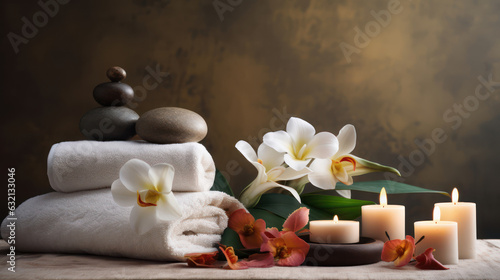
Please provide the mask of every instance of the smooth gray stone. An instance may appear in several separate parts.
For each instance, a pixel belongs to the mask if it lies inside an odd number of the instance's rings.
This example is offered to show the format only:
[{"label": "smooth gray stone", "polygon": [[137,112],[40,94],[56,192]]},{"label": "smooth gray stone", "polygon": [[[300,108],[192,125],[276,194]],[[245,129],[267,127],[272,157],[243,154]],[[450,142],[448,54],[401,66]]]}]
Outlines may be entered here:
[{"label": "smooth gray stone", "polygon": [[135,135],[135,126],[139,116],[136,112],[126,107],[98,107],[100,108],[95,108],[87,112],[80,120],[80,130],[85,137],[90,140],[106,141],[119,140],[125,140],[129,139]]},{"label": "smooth gray stone", "polygon": [[134,98],[134,92],[132,88],[127,84],[119,82],[106,82],[98,85],[94,88],[93,92],[93,96],[96,102],[104,106],[121,106],[125,105],[129,102]]},{"label": "smooth gray stone", "polygon": [[141,116],[137,122],[136,127],[137,134],[143,139],[149,142],[161,144],[195,142],[201,141],[206,136],[208,129],[206,122],[200,115],[192,111],[186,109],[175,107],[163,107],[148,111]]}]

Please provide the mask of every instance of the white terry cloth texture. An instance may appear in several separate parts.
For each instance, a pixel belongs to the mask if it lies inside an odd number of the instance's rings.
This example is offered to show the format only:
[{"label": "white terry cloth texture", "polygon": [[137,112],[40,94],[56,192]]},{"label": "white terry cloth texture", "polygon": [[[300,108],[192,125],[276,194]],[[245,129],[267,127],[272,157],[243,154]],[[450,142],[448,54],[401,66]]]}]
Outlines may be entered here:
[{"label": "white terry cloth texture", "polygon": [[110,187],[114,180],[119,179],[119,170],[129,160],[135,158],[142,160],[151,165],[159,163],[169,163],[176,169],[173,184],[173,191],[199,192],[204,191],[209,191],[213,184],[215,176],[215,165],[212,157],[203,145],[194,142],[177,144],[155,144],[142,141],[109,141],[105,142],[83,140],[85,141],[75,141],[63,142],[53,145],[49,153],[47,164],[48,168],[47,173],[50,184],[54,190],[61,192],[69,192]]},{"label": "white terry cloth texture", "polygon": [[[224,193],[216,191],[184,193],[174,193],[182,209],[182,218],[174,221],[166,221],[158,220],[157,224],[148,232],[142,235],[136,234],[129,221],[131,207],[121,207],[114,202],[109,188],[105,189],[66,193],[53,192],[28,199],[17,208],[15,213],[17,218],[15,222],[16,242],[16,250],[27,252],[56,253],[81,253],[162,261],[182,261],[185,254],[192,253],[203,253],[212,252],[217,249],[213,246],[221,240],[221,235],[227,226],[228,218],[227,213],[243,207],[236,199]],[[6,217],[1,226],[1,235],[6,241],[10,231],[8,224],[12,221]]]}]

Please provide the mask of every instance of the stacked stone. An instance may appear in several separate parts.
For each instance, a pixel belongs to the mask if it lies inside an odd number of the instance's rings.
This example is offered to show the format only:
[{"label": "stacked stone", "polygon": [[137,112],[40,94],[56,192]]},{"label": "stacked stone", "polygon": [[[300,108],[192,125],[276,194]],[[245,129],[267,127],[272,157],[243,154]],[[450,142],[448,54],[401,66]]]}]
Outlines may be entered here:
[{"label": "stacked stone", "polygon": [[98,85],[94,88],[93,95],[96,102],[103,106],[92,109],[83,116],[80,121],[80,130],[88,140],[94,140],[103,141],[122,140],[126,140],[131,138],[136,134],[135,125],[140,116],[135,111],[123,106],[134,98],[134,91],[128,84],[120,82],[127,76],[125,70],[120,67],[115,66],[108,69],[106,74],[110,81]]},{"label": "stacked stone", "polygon": [[199,142],[206,136],[208,129],[206,122],[200,115],[194,112],[183,108],[173,107],[164,107],[151,110],[143,114],[140,118],[136,112],[124,106],[134,98],[134,90],[128,85],[121,82],[126,76],[125,70],[116,66],[109,69],[106,74],[110,81],[97,85],[94,89],[93,94],[94,98],[102,107],[96,108],[89,111],[81,118],[80,125],[80,129],[87,139],[102,141],[125,140],[132,138],[136,133],[144,140],[152,143],[163,144],[194,142]]}]

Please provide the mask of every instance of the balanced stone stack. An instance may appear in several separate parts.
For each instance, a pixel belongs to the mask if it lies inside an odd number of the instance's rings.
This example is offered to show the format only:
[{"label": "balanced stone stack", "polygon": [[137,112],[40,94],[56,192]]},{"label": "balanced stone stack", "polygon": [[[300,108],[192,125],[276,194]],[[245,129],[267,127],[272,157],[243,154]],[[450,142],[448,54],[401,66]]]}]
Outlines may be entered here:
[{"label": "balanced stone stack", "polygon": [[115,67],[109,68],[106,74],[110,81],[97,85],[94,89],[93,94],[94,98],[102,107],[95,108],[89,111],[81,118],[80,125],[80,129],[86,138],[90,140],[106,141],[115,140],[126,140],[131,138],[136,134],[135,129],[135,124],[140,117],[135,111],[123,106],[134,98],[134,91],[129,85],[121,82],[126,76],[125,70],[120,67]]},{"label": "balanced stone stack", "polygon": [[143,114],[140,118],[136,112],[124,106],[134,98],[134,90],[128,85],[121,82],[126,76],[125,70],[116,66],[109,69],[106,74],[111,81],[99,84],[94,88],[93,95],[95,100],[103,106],[89,111],[81,118],[80,125],[80,129],[86,138],[90,140],[106,141],[119,140],[126,140],[131,138],[137,133],[142,139],[152,143],[163,144],[194,142],[199,142],[206,136],[208,129],[205,120],[198,114],[192,111],[186,109],[174,107],[165,107],[154,109]]},{"label": "balanced stone stack", "polygon": [[[100,84],[94,88],[94,99],[102,106],[89,111],[80,119],[80,129],[88,140],[63,142],[52,145],[47,162],[47,173],[50,185],[56,191],[29,199],[16,208],[16,249],[21,251],[59,253],[81,253],[169,261],[183,261],[185,254],[200,252],[211,252],[215,250],[228,223],[228,213],[243,207],[236,199],[222,192],[212,191],[216,170],[213,158],[203,145],[198,142],[207,135],[207,124],[201,116],[187,109],[172,107],[157,108],[145,113],[141,117],[134,111],[124,106],[134,98],[133,88],[121,82],[127,74],[121,67],[112,67],[106,72],[110,82]],[[153,207],[157,204],[145,205],[137,203],[130,207],[123,207],[114,201],[111,187],[117,179],[123,179],[121,168],[132,159],[136,162],[140,160],[151,166],[168,163],[174,170],[173,176],[159,181],[168,185],[171,179],[171,190],[178,203],[181,215],[180,219],[166,221],[158,219],[152,229],[141,236],[129,223],[136,207]],[[151,167],[147,170],[127,170],[126,178],[136,178],[132,187],[150,188],[151,181],[158,179]],[[1,230],[3,238],[9,235],[8,219],[4,219]],[[136,132],[143,140],[130,140]],[[147,176],[150,182],[144,181]]]}]

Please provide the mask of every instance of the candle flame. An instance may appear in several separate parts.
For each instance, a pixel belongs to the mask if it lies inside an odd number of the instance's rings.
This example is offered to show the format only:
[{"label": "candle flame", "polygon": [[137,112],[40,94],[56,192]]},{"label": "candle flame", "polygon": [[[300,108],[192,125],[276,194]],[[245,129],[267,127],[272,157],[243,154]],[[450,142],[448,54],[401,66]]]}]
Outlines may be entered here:
[{"label": "candle flame", "polygon": [[459,194],[457,188],[454,188],[452,192],[452,200],[453,204],[457,204],[459,196]]},{"label": "candle flame", "polygon": [[385,188],[383,187],[381,190],[379,200],[381,206],[386,206],[387,204],[387,196]]},{"label": "candle flame", "polygon": [[434,208],[433,215],[433,221],[436,223],[440,221],[440,210],[439,206],[435,206]]},{"label": "candle flame", "polygon": [[336,214],[333,219],[334,224],[335,223],[338,223],[338,217]]}]

